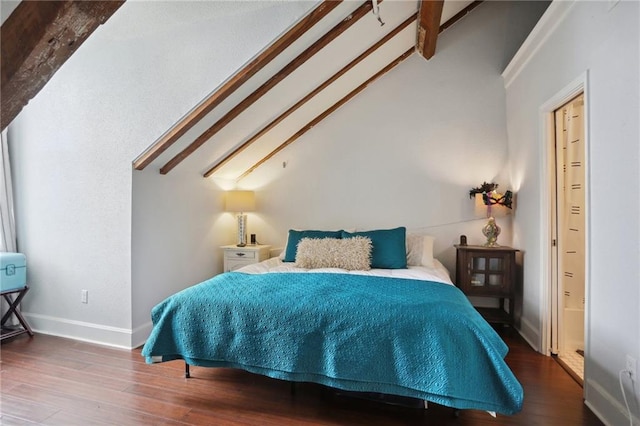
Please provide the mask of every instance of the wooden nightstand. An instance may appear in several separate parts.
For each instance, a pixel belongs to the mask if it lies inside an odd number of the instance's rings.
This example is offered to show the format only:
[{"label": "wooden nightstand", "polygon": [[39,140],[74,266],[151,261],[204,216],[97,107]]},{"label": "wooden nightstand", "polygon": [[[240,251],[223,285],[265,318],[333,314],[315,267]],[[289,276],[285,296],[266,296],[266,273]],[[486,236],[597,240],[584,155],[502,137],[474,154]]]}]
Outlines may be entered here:
[{"label": "wooden nightstand", "polygon": [[[516,254],[518,250],[506,246],[493,247],[456,245],[457,252],[456,263],[456,285],[468,296],[499,298],[499,308],[487,308],[475,307],[489,323],[514,324],[514,311],[516,280]],[[504,311],[504,299],[509,299],[509,312]]]},{"label": "wooden nightstand", "polygon": [[223,250],[224,272],[230,272],[247,265],[260,262],[269,258],[270,245],[249,245],[241,247],[234,245],[221,246]]}]

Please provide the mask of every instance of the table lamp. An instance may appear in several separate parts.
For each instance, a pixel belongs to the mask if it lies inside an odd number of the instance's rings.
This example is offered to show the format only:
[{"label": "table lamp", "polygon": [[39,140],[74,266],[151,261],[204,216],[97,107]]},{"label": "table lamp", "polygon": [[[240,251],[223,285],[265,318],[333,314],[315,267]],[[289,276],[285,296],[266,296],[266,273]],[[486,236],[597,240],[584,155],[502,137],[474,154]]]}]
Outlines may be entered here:
[{"label": "table lamp", "polygon": [[513,209],[513,192],[507,191],[503,194],[497,191],[498,185],[493,183],[488,183],[484,182],[479,188],[473,188],[470,192],[470,197],[473,197],[475,202],[475,214],[479,217],[488,217],[488,222],[482,229],[482,233],[487,239],[483,246],[490,247],[498,247],[497,239],[501,231],[495,220],[496,217],[506,216]]},{"label": "table lamp", "polygon": [[237,190],[233,190],[226,193],[226,197],[225,210],[229,212],[233,212],[237,213],[237,247],[245,247],[247,243],[247,216],[244,212],[250,212],[255,210],[255,195],[253,191]]}]

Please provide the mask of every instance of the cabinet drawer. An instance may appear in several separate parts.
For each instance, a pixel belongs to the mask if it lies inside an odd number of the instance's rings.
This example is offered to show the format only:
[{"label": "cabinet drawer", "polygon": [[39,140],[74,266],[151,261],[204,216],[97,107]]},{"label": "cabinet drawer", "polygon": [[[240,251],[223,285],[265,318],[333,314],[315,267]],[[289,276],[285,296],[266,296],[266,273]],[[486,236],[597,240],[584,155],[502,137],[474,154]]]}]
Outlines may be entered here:
[{"label": "cabinet drawer", "polygon": [[250,245],[243,247],[239,247],[232,245],[222,246],[223,252],[223,268],[224,272],[230,272],[242,267],[260,262],[267,259],[269,256],[270,245]]},{"label": "cabinet drawer", "polygon": [[501,297],[509,296],[511,292],[509,285],[502,284],[498,285],[478,285],[471,282],[459,286],[464,293],[469,296]]},{"label": "cabinet drawer", "polygon": [[251,260],[256,259],[257,253],[255,250],[243,250],[240,249],[236,250],[225,250],[225,257],[229,259],[249,259]]},{"label": "cabinet drawer", "polygon": [[252,264],[254,262],[250,261],[239,260],[233,259],[235,260],[226,260],[224,268],[224,272],[229,272],[234,271],[245,266]]}]

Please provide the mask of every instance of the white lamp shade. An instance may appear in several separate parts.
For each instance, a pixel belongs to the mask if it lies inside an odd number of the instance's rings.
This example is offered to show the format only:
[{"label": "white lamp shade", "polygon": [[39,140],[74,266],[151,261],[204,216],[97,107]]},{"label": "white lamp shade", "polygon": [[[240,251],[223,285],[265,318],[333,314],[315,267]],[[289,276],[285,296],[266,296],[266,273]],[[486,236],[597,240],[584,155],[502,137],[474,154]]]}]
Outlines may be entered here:
[{"label": "white lamp shade", "polygon": [[475,217],[502,217],[511,214],[511,209],[499,204],[492,204],[489,212],[489,206],[484,204],[483,198],[483,194],[477,193],[475,196]]},{"label": "white lamp shade", "polygon": [[255,195],[253,191],[235,190],[226,192],[226,197],[225,210],[231,212],[250,212],[255,210]]}]

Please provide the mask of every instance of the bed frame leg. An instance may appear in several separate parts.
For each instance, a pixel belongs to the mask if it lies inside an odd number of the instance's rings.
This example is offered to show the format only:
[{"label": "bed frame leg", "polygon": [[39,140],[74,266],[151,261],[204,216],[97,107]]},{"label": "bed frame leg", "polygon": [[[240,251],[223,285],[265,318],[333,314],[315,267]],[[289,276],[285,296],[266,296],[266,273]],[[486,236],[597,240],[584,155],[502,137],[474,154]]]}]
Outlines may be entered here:
[{"label": "bed frame leg", "polygon": [[190,368],[189,364],[185,361],[185,378],[190,378]]}]

